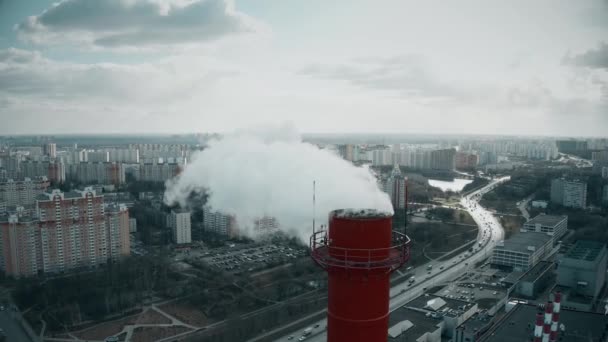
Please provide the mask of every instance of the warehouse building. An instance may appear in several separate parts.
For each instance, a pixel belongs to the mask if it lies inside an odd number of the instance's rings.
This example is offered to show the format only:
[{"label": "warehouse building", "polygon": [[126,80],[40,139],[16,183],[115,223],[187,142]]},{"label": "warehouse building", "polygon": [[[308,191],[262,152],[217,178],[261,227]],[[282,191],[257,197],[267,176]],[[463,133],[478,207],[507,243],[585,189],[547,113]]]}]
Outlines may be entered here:
[{"label": "warehouse building", "polygon": [[491,263],[494,267],[511,269],[515,271],[526,271],[535,266],[552,248],[552,237],[546,233],[532,232],[526,233],[519,233],[506,240],[498,242],[493,252]]}]

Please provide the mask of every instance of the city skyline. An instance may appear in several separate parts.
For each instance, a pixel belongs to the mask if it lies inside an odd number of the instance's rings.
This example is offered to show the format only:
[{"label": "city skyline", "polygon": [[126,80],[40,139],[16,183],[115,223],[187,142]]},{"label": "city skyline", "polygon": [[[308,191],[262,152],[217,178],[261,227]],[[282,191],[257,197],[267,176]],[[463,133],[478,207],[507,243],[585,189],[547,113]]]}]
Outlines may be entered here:
[{"label": "city skyline", "polygon": [[53,1],[21,2],[3,0],[0,4],[0,135],[42,134],[225,132],[279,122],[292,122],[301,132],[441,133],[450,134],[602,136],[608,124],[608,45],[606,41],[608,4],[603,0],[512,2],[508,5],[472,0],[457,4],[404,1],[389,1],[382,6],[362,1],[341,1],[330,4],[315,1],[290,5],[274,0],[261,3],[247,0],[165,1],[62,1],[53,6]]}]

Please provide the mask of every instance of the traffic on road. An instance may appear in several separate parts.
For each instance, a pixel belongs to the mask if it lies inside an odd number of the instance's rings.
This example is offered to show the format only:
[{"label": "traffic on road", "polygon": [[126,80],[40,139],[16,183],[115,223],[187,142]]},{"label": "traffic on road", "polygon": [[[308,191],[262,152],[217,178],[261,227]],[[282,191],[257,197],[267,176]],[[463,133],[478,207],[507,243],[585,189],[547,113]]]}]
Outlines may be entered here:
[{"label": "traffic on road", "polygon": [[[425,292],[430,287],[450,281],[472,268],[477,263],[489,257],[497,241],[503,240],[504,231],[500,223],[492,213],[481,206],[479,202],[482,196],[500,184],[508,181],[511,177],[503,177],[493,180],[482,188],[463,197],[460,203],[468,212],[479,227],[479,231],[476,242],[472,250],[468,250],[440,263],[434,262],[422,265],[416,268],[407,268],[408,273],[413,274],[408,280],[392,287],[390,291],[390,303],[389,310],[393,311]],[[300,341],[323,342],[327,340],[326,329],[327,320],[323,319],[317,322],[312,326],[303,330],[293,332],[276,340],[277,341],[288,341],[296,338]]]}]

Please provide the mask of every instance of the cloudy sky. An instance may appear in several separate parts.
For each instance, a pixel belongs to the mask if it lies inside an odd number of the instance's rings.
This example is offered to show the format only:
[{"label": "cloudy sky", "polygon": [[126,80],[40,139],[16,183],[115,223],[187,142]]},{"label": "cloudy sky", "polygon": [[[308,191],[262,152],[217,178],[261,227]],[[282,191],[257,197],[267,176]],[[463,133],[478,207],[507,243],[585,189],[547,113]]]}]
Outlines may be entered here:
[{"label": "cloudy sky", "polygon": [[608,0],[464,0],[460,1],[410,0],[83,0],[47,1],[0,0],[0,134],[174,132],[230,131],[234,129],[288,121],[304,132],[404,132],[606,136],[608,131]]}]

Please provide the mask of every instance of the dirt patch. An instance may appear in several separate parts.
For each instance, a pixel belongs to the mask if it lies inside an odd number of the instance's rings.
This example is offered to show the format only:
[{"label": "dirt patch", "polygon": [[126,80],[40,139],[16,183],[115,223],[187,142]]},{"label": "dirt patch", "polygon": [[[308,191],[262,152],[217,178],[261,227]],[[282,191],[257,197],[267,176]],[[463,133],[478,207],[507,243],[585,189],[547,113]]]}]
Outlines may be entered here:
[{"label": "dirt patch", "polygon": [[171,320],[168,318],[162,315],[156,311],[151,309],[148,309],[143,313],[139,315],[133,324],[170,324]]},{"label": "dirt patch", "polygon": [[145,342],[154,341],[184,333],[193,330],[188,328],[179,326],[173,327],[141,327],[134,329],[133,334],[131,340],[133,342]]},{"label": "dirt patch", "polygon": [[82,331],[76,332],[71,333],[80,339],[87,340],[103,340],[108,337],[116,335],[122,331],[125,325],[132,324],[137,318],[137,316],[131,316],[118,320],[103,323],[92,327]]},{"label": "dirt patch", "polygon": [[202,327],[208,324],[209,320],[206,316],[201,309],[195,307],[187,303],[181,302],[171,302],[158,307],[163,311],[168,314],[180,320],[185,323],[198,327]]}]

